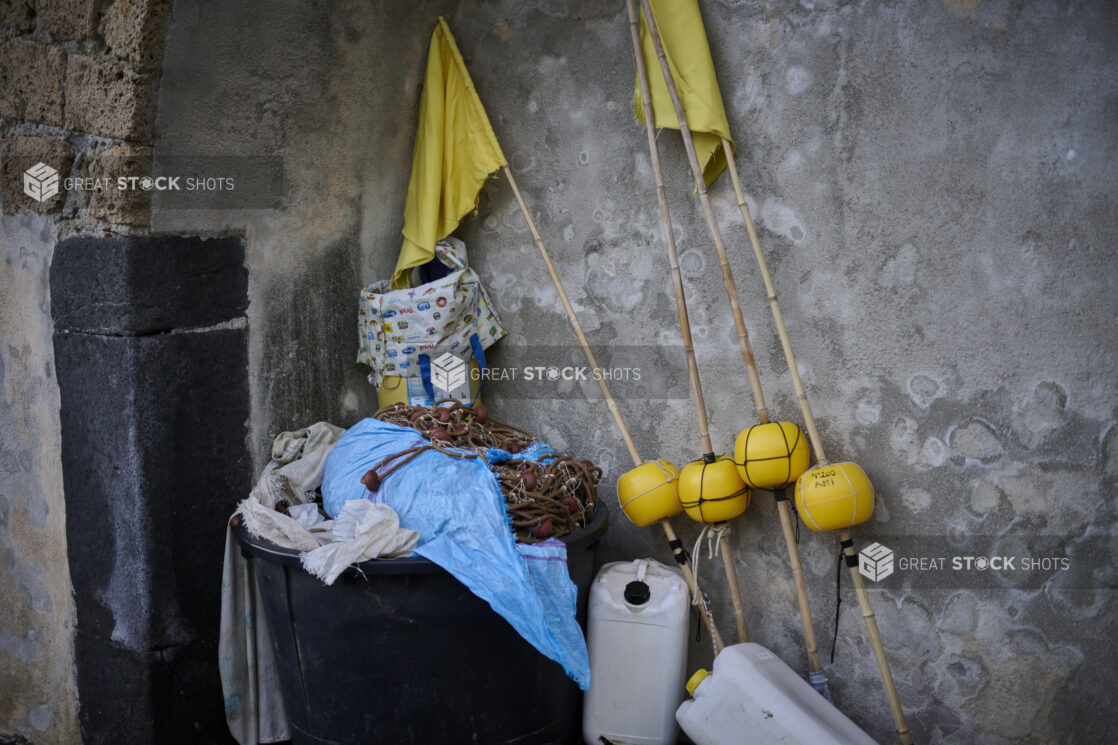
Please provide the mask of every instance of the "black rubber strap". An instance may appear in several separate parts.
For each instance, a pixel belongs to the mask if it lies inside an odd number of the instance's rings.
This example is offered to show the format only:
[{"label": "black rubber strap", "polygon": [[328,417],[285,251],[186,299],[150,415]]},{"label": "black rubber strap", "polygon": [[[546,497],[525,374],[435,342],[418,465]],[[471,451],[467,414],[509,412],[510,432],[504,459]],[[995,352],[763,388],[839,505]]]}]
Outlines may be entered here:
[{"label": "black rubber strap", "polygon": [[841,593],[841,586],[843,559],[843,554],[840,553],[837,564],[836,583],[836,605],[834,629],[830,659],[831,664],[834,664],[835,651],[837,640],[840,616],[840,609],[842,600]]},{"label": "black rubber strap", "polygon": [[783,500],[788,501],[793,520],[794,532],[794,540],[798,546],[800,542],[800,521],[795,501],[788,499],[786,489],[775,492],[777,501]]},{"label": "black rubber strap", "polygon": [[690,553],[686,548],[681,540],[677,538],[669,542],[669,546],[671,547],[675,561],[682,566],[686,565],[692,561],[692,557]]},{"label": "black rubber strap", "polygon": [[852,568],[858,566],[858,555],[853,553],[849,554],[845,554],[845,549],[852,549],[854,545],[852,539],[845,539],[841,541],[841,546],[843,550],[842,557],[845,558],[845,562],[847,566]]},{"label": "black rubber strap", "polygon": [[774,497],[777,502],[784,501],[789,501],[786,489],[778,489],[773,491]]},{"label": "black rubber strap", "polygon": [[689,555],[682,542],[679,538],[669,541],[669,545],[673,553],[673,556],[677,564],[683,566],[689,563]]}]

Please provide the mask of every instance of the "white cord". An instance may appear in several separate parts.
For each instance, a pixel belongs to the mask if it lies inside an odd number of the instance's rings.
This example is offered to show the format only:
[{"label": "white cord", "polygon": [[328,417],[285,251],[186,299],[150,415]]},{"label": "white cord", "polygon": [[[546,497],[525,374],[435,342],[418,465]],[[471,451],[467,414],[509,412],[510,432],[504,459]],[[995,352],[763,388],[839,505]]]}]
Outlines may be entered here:
[{"label": "white cord", "polygon": [[715,552],[719,547],[719,542],[724,539],[728,539],[731,529],[728,522],[717,524],[706,523],[698,535],[692,553],[693,572],[698,583],[698,567],[702,542],[706,537],[708,559],[713,560],[715,556]]},{"label": "white cord", "polygon": [[[724,522],[720,524],[705,524],[699,534],[695,543],[691,561],[695,590],[695,595],[692,599],[692,604],[700,607],[700,610],[704,610],[710,629],[715,628],[713,615],[710,609],[710,601],[699,585],[699,562],[702,542],[705,536],[707,540],[708,559],[713,559],[715,551],[719,548],[719,542],[728,538],[731,531],[729,523]],[[713,654],[716,658],[718,652],[717,643],[712,633],[710,633]],[[703,598],[703,605],[699,606],[699,595]]]}]

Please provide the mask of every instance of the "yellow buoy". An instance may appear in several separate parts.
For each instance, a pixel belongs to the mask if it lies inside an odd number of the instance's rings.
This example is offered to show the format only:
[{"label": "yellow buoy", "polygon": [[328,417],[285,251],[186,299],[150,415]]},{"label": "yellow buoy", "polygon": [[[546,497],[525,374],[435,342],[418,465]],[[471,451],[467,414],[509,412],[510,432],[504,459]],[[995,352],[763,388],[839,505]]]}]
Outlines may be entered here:
[{"label": "yellow buoy", "polygon": [[872,514],[874,503],[873,487],[864,471],[856,464],[848,462],[815,467],[802,474],[797,481],[795,489],[795,503],[800,515],[809,528],[815,531],[829,531],[845,529],[866,521]]},{"label": "yellow buoy", "polygon": [[617,493],[622,509],[632,522],[639,526],[646,526],[679,513],[682,508],[679,498],[678,489],[679,472],[673,464],[665,460],[647,461],[623,474],[619,479],[617,485]]},{"label": "yellow buoy", "polygon": [[749,489],[742,480],[732,459],[723,455],[710,463],[700,460],[688,463],[681,472],[679,480],[680,501],[688,516],[699,522],[714,523],[729,520],[743,513],[749,504],[750,496]]},{"label": "yellow buoy", "polygon": [[807,440],[799,426],[791,422],[770,422],[743,429],[736,439],[734,458],[738,471],[745,483],[750,487],[766,489],[782,489],[792,484],[810,465],[810,449]]}]

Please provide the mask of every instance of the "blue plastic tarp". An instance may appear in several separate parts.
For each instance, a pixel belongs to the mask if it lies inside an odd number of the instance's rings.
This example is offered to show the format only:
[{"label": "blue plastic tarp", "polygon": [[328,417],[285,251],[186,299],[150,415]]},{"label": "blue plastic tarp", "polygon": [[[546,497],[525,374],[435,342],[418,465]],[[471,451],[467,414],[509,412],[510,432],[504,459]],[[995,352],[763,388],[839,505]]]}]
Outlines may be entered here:
[{"label": "blue plastic tarp", "polygon": [[[432,450],[425,451],[384,479],[374,495],[360,481],[362,476],[388,456],[428,441],[414,430],[370,418],[360,421],[340,438],[326,460],[322,490],[325,511],[334,517],[348,500],[369,498],[390,505],[399,515],[401,528],[419,531],[417,553],[447,570],[509,622],[520,635],[544,655],[562,665],[566,673],[584,690],[588,689],[590,672],[586,643],[576,619],[577,587],[571,582],[566,565],[566,545],[555,539],[532,545],[516,543],[497,481],[481,458],[459,458]],[[540,445],[537,455],[554,451]]]}]

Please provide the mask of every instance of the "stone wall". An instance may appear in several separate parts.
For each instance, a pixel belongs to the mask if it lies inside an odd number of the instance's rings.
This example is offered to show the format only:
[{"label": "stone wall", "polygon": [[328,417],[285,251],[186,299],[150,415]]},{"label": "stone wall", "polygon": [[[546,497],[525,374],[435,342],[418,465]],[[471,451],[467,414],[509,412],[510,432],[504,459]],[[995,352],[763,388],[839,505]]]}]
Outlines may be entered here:
[{"label": "stone wall", "polygon": [[[140,175],[150,172],[155,98],[168,0],[6,0],[0,6],[0,248],[4,263],[0,279],[0,378],[4,395],[0,411],[0,597],[0,725],[0,741],[7,735],[44,745],[68,745],[78,740],[77,698],[73,646],[76,619],[67,559],[66,522],[60,454],[59,394],[51,336],[52,324],[48,279],[55,242],[71,234],[97,235],[142,231],[150,221],[150,195],[144,191],[67,189],[65,180]],[[23,172],[41,161],[58,172],[59,193],[41,203],[24,193]],[[106,547],[93,541],[82,549],[95,556]]]},{"label": "stone wall", "polygon": [[[3,122],[3,168],[0,179],[5,194],[4,213],[12,214],[26,210],[75,218],[85,216],[116,225],[143,226],[149,223],[150,193],[141,189],[117,190],[116,177],[150,175],[155,96],[169,0],[4,0],[0,19],[4,32],[0,40],[0,116]],[[22,172],[40,161],[59,171],[60,187],[57,197],[41,202],[22,193]],[[84,188],[66,189],[67,178]],[[107,179],[107,183],[90,185],[88,180]]]},{"label": "stone wall", "polygon": [[2,216],[0,239],[4,255],[0,284],[0,486],[0,614],[0,735],[22,733],[39,743],[63,745],[73,742],[77,729],[77,706],[73,659],[74,614],[66,553],[65,518],[60,453],[59,395],[54,364],[49,310],[48,269],[54,243],[52,226],[38,216]]}]

